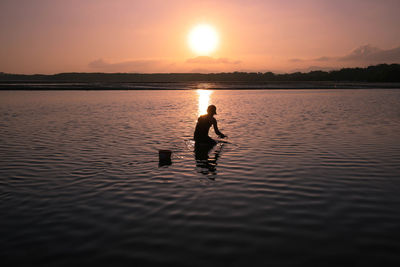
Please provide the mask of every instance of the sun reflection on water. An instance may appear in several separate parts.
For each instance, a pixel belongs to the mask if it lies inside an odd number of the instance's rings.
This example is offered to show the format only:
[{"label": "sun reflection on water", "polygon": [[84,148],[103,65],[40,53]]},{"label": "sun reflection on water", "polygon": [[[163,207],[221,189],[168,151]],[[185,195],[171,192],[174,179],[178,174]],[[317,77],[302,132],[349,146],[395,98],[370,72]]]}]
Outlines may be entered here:
[{"label": "sun reflection on water", "polygon": [[209,104],[210,99],[210,95],[211,95],[213,91],[209,90],[206,90],[200,89],[196,91],[199,97],[198,100],[198,116],[203,115],[207,113],[207,108]]}]

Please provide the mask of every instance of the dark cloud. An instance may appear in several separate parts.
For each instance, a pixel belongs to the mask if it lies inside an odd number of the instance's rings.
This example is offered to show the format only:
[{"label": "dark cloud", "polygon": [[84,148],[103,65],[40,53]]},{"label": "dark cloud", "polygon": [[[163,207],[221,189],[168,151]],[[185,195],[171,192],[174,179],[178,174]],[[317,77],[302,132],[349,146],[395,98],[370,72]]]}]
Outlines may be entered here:
[{"label": "dark cloud", "polygon": [[104,72],[153,72],[163,70],[167,66],[172,66],[172,64],[161,60],[136,60],[126,61],[114,63],[110,63],[102,59],[98,59],[89,63],[88,66],[93,69]]},{"label": "dark cloud", "polygon": [[241,63],[241,61],[237,60],[231,60],[227,58],[214,58],[207,56],[199,56],[197,57],[188,59],[187,61],[186,59],[186,63],[197,64],[219,64],[236,65]]}]

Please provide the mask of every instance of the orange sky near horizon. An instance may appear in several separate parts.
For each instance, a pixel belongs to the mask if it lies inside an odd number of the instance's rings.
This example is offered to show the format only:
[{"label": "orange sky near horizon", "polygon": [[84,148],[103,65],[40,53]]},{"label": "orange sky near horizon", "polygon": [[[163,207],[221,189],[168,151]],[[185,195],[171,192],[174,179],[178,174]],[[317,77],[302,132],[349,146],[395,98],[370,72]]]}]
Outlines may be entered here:
[{"label": "orange sky near horizon", "polygon": [[[35,1],[21,0],[1,0],[0,5],[0,72],[13,73],[43,73],[47,74],[63,72],[194,72],[259,71],[290,72],[298,70],[327,69],[356,66],[364,66],[382,63],[400,63],[400,15],[400,1],[388,0],[355,0],[351,1],[305,0],[292,1],[264,0],[199,1],[157,0],[136,1],[120,0],[111,1],[101,0],[39,0]],[[212,25],[218,33],[220,41],[217,49],[209,55],[200,57],[190,49],[187,39],[191,29],[201,23]]]}]

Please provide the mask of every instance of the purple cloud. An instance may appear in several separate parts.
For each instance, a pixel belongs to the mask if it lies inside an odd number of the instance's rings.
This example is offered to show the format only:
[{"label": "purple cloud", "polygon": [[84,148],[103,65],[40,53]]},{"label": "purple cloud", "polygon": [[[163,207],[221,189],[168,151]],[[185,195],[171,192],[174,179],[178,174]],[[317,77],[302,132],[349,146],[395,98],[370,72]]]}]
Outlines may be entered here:
[{"label": "purple cloud", "polygon": [[96,69],[103,72],[148,72],[163,71],[167,67],[173,66],[173,64],[167,62],[162,60],[133,60],[114,63],[110,63],[100,58],[89,63],[88,66],[93,69]]},{"label": "purple cloud", "polygon": [[289,62],[296,62],[294,63],[303,62],[349,62],[359,64],[368,64],[391,63],[400,63],[400,47],[385,50],[377,47],[372,46],[368,44],[358,47],[348,54],[343,56],[334,57],[322,56],[317,58],[309,59],[301,59],[297,58],[289,59]]},{"label": "purple cloud", "polygon": [[241,61],[237,60],[231,60],[227,58],[214,58],[207,56],[199,56],[197,57],[188,59],[187,61],[186,59],[186,63],[197,64],[221,64],[236,65],[241,63]]}]

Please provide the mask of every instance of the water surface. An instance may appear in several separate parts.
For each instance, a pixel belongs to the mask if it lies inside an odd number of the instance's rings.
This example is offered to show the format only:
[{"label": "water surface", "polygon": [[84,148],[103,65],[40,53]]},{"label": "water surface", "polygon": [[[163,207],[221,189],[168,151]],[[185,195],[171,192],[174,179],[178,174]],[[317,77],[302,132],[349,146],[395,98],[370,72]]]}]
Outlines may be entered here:
[{"label": "water surface", "polygon": [[[237,266],[269,264],[371,264],[400,262],[400,138],[400,89],[371,89],[367,90],[325,90],[121,91],[0,91],[0,254],[5,262],[59,266],[100,263],[115,266],[136,263],[150,264]],[[228,143],[218,144],[208,155],[208,159],[196,160],[192,138],[197,116],[203,112],[209,103],[217,106],[217,119],[221,131],[229,136]],[[158,152],[161,148],[173,150],[172,165],[159,165]]]}]

